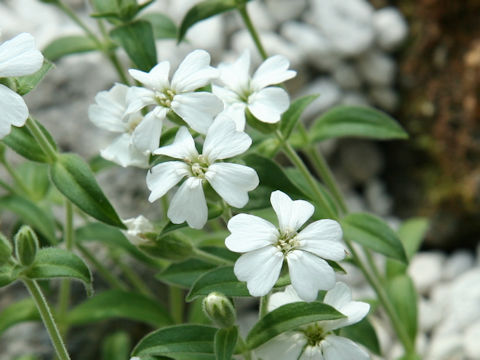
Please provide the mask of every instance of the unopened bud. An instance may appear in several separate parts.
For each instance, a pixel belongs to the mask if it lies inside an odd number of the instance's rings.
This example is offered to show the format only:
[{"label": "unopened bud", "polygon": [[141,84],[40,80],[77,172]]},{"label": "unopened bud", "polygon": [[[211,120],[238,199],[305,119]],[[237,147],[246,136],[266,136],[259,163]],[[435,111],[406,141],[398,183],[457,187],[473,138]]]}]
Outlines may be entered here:
[{"label": "unopened bud", "polygon": [[142,215],[140,215],[135,218],[126,219],[123,222],[128,229],[124,232],[129,241],[134,245],[138,246],[149,243],[151,241],[146,234],[151,233],[155,231],[153,224],[145,217]]},{"label": "unopened bud", "polygon": [[12,254],[12,247],[9,240],[2,234],[0,232],[0,266],[7,262],[10,258]]},{"label": "unopened bud", "polygon": [[14,239],[15,245],[15,254],[21,265],[27,266],[31,265],[34,261],[39,247],[38,239],[36,235],[32,229],[28,226],[24,225],[20,229],[16,234]]},{"label": "unopened bud", "polygon": [[213,292],[203,299],[203,310],[206,315],[218,326],[222,328],[228,328],[234,325],[236,318],[236,313],[233,305],[231,301],[224,295],[217,292]]}]

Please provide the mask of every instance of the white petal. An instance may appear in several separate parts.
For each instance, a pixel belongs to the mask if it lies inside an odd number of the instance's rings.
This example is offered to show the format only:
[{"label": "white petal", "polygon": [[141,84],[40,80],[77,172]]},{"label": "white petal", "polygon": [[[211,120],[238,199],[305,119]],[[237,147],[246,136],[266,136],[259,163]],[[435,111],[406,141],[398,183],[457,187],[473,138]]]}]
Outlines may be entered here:
[{"label": "white petal", "polygon": [[217,115],[216,119],[219,118],[225,120],[233,120],[235,123],[237,131],[244,131],[246,122],[245,116],[245,112],[246,104],[242,103],[236,103],[226,107],[221,113]]},{"label": "white petal", "polygon": [[258,68],[253,76],[251,83],[255,90],[259,90],[264,88],[270,85],[279,84],[289,79],[293,78],[296,74],[296,72],[292,70],[288,70],[289,64],[290,66],[288,59],[283,56],[279,55],[275,55],[265,60]]},{"label": "white petal", "polygon": [[183,223],[185,220],[189,226],[195,229],[201,229],[206,223],[208,219],[208,210],[203,190],[201,179],[190,177],[182,184],[172,199],[168,211],[167,216],[173,223],[178,224]]},{"label": "white petal", "polygon": [[335,284],[335,273],[328,263],[324,260],[310,253],[299,250],[295,250],[286,256],[292,285],[301,299],[305,301],[310,302],[316,300],[319,290],[327,290],[332,288]]},{"label": "white petal", "polygon": [[170,65],[168,61],[162,61],[151,69],[149,73],[134,69],[130,69],[129,72],[133,78],[149,88],[154,90],[161,91],[169,87],[169,83],[168,79],[169,75]]},{"label": "white petal", "polygon": [[[309,345],[310,346],[305,347],[301,357],[300,356],[299,360],[324,360],[321,349],[317,346],[313,346]],[[355,359],[351,359],[349,360],[353,360]]]},{"label": "white petal", "polygon": [[248,195],[248,191],[251,191],[257,187],[259,183],[259,179],[257,174],[254,169],[243,165],[231,163],[216,163],[211,165],[210,165],[205,175],[205,177],[216,192],[231,206],[240,208],[246,205],[249,199]]},{"label": "white petal", "polygon": [[243,254],[236,262],[234,268],[234,273],[240,281],[246,281],[249,292],[253,296],[264,296],[272,289],[279,276],[283,261],[283,254],[275,246],[268,246]]},{"label": "white petal", "polygon": [[332,335],[328,335],[321,343],[321,345],[325,360],[366,360],[370,359],[369,355],[355,343],[349,339],[343,337]]},{"label": "white petal", "polygon": [[132,142],[136,148],[145,153],[151,153],[154,149],[158,148],[163,125],[163,121],[166,116],[166,110],[158,107],[152,111],[147,114],[141,122],[137,125],[132,134]]},{"label": "white petal", "polygon": [[190,133],[186,127],[181,127],[177,132],[173,143],[169,145],[161,147],[154,151],[154,154],[160,155],[164,155],[180,159],[195,159],[198,155],[195,145],[194,141]]},{"label": "white petal", "polygon": [[257,216],[245,214],[238,214],[231,218],[228,223],[228,230],[232,233],[225,240],[225,244],[228,249],[235,252],[247,252],[261,248],[265,246],[274,244],[278,238],[278,232],[274,225],[267,221]]},{"label": "white petal", "polygon": [[170,162],[161,163],[153,167],[147,174],[146,180],[148,189],[152,192],[149,197],[149,201],[152,202],[161,197],[180,181],[184,176],[188,175],[188,167],[185,163],[177,161]]},{"label": "white petal", "polygon": [[212,90],[213,94],[220,98],[226,105],[229,105],[237,103],[242,102],[237,93],[227,88],[226,88],[213,84],[212,86]]},{"label": "white petal", "polygon": [[219,112],[223,110],[223,102],[213,94],[206,92],[197,92],[195,93],[190,93],[175,95],[170,107],[191,127],[196,131],[205,135],[214,118]]},{"label": "white petal", "polygon": [[342,235],[342,230],[339,223],[333,220],[327,219],[322,220],[310,224],[297,235],[297,238],[300,242],[300,249],[311,252],[320,257],[331,260],[338,261],[345,259],[345,246],[341,243]]},{"label": "white petal", "polygon": [[275,293],[270,296],[268,300],[268,311],[270,312],[281,306],[291,303],[295,302],[299,302],[303,301],[298,295],[292,286],[288,285],[284,291]]},{"label": "white petal", "polygon": [[283,89],[276,87],[268,87],[252,94],[248,100],[248,108],[253,115],[262,122],[271,123],[275,123],[279,122],[281,118],[281,114],[287,110],[289,106],[289,98],[287,92]]},{"label": "white petal", "polygon": [[110,90],[99,92],[95,97],[96,104],[90,105],[88,112],[89,118],[95,125],[103,129],[114,132],[122,132],[126,131],[126,123],[124,120],[124,116],[126,112],[126,98],[129,87],[122,84],[115,84]]},{"label": "white petal", "polygon": [[143,168],[148,168],[149,164],[149,155],[145,154],[139,150],[134,147],[131,143],[131,138],[129,134],[123,134],[117,138],[107,147],[100,152],[102,157],[106,159],[116,163],[123,167],[132,166]]},{"label": "white petal", "polygon": [[250,77],[249,73],[250,69],[250,54],[248,50],[245,50],[242,54],[234,63],[230,64],[226,64],[224,63],[219,65],[218,68],[220,72],[220,76],[219,78],[222,83],[237,93],[241,93],[249,87],[249,83]]},{"label": "white petal", "polygon": [[22,97],[7,87],[0,84],[0,139],[4,137],[10,133],[11,129],[11,125],[19,126],[23,126],[28,116],[28,109]]},{"label": "white petal", "polygon": [[210,62],[210,56],[205,50],[195,50],[188,54],[179,66],[173,77],[171,85],[173,90],[177,92],[190,92],[207,85],[210,81],[218,76],[218,70],[209,66]]},{"label": "white petal", "polygon": [[256,349],[255,352],[262,360],[297,360],[301,352],[307,341],[307,340],[304,334],[296,332],[287,332],[279,335],[270,340]]},{"label": "white petal", "polygon": [[313,205],[303,200],[297,200],[293,201],[290,197],[281,191],[277,190],[277,191],[272,192],[270,199],[273,208],[277,215],[279,222],[279,228],[283,231],[296,231],[313,215],[314,209]]},{"label": "white petal", "polygon": [[155,94],[152,90],[141,87],[130,87],[127,92],[127,108],[126,113],[129,114],[135,113],[139,111],[146,106],[156,104],[155,98]]},{"label": "white petal", "polygon": [[27,33],[22,33],[7,41],[0,45],[0,77],[21,76],[31,74],[40,69],[43,63],[43,55],[36,49],[34,37]]},{"label": "white petal", "polygon": [[245,133],[237,130],[235,122],[233,120],[227,119],[223,117],[217,117],[208,130],[204,144],[203,151],[202,153],[209,161],[211,163],[219,159],[225,159],[244,153],[250,146],[252,142],[251,138]]}]

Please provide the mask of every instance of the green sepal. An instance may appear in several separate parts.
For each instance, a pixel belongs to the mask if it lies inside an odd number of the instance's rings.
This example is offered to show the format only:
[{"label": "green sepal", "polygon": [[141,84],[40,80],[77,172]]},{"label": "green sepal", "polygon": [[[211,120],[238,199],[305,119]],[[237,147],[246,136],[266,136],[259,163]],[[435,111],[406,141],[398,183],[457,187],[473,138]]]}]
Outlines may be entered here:
[{"label": "green sepal", "polygon": [[149,239],[137,247],[150,256],[165,259],[176,262],[183,261],[190,257],[193,253],[193,248],[192,244],[188,238],[179,232],[175,232],[167,235],[149,234],[143,234]]},{"label": "green sepal", "polygon": [[38,252],[39,248],[39,244],[38,239],[34,231],[27,225],[23,225],[15,235],[14,239],[15,249],[15,256],[18,260],[21,265],[25,266],[29,266],[34,262]]},{"label": "green sepal", "polygon": [[31,91],[40,83],[47,73],[54,65],[49,61],[45,59],[42,66],[39,70],[32,74],[19,77],[15,78],[16,88],[17,93],[23,96]]}]

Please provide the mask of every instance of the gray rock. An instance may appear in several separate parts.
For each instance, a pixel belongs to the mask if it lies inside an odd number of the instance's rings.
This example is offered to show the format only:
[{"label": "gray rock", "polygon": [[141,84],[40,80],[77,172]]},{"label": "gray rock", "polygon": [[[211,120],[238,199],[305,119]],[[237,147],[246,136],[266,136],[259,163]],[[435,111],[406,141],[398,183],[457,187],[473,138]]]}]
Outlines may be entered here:
[{"label": "gray rock", "polygon": [[395,76],[396,66],[392,58],[377,49],[365,53],[357,60],[357,68],[363,78],[370,84],[376,86],[388,86],[392,84]]},{"label": "gray rock", "polygon": [[376,42],[383,49],[389,51],[396,48],[406,39],[408,32],[408,26],[405,19],[398,9],[391,7],[385,7],[375,12],[373,16],[373,25],[375,30]]},{"label": "gray rock", "polygon": [[307,0],[298,0],[294,1],[288,0],[265,0],[266,6],[269,13],[278,23],[281,23],[298,18],[302,15],[307,6]]},{"label": "gray rock", "polygon": [[445,262],[445,255],[438,252],[423,253],[417,253],[413,258],[410,263],[408,271],[419,293],[426,294],[433,286],[439,282],[442,277],[442,274]]},{"label": "gray rock", "polygon": [[443,278],[446,280],[454,280],[460,275],[472,268],[474,264],[474,258],[470,251],[464,250],[459,250],[448,256],[443,273]]}]

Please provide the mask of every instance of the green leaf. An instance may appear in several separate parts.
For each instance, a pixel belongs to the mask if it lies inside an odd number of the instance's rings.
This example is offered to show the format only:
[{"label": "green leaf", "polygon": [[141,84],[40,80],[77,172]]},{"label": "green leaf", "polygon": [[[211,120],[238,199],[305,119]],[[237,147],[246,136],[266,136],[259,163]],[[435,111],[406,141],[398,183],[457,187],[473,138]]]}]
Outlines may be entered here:
[{"label": "green leaf", "polygon": [[411,341],[415,343],[417,332],[417,295],[412,279],[407,275],[400,275],[388,281],[387,286],[387,291],[388,295],[391,300],[399,319],[402,319],[401,324],[406,330]]},{"label": "green leaf", "polygon": [[56,61],[63,57],[68,55],[87,52],[91,51],[98,50],[98,48],[94,41],[90,37],[79,35],[73,35],[69,36],[64,36],[56,39],[51,42],[47,45],[43,51],[44,56],[51,61]]},{"label": "green leaf", "polygon": [[150,22],[142,20],[137,20],[137,21],[116,27],[110,33],[111,37],[120,45],[125,49],[129,57],[140,70],[148,71],[157,64],[157,57],[152,26]]},{"label": "green leaf", "polygon": [[213,327],[202,325],[180,325],[160,329],[153,332],[148,335],[141,340],[134,349],[131,356],[139,356],[141,357],[150,355],[155,356],[165,356],[177,360],[215,360],[214,351],[214,337],[217,329]]},{"label": "green leaf", "polygon": [[210,270],[216,266],[200,260],[194,259],[190,259],[184,262],[171,264],[164,270],[155,276],[160,281],[170,285],[178,286],[187,289],[191,287],[198,278],[206,272]]},{"label": "green leaf", "polygon": [[[13,126],[9,135],[2,139],[5,144],[20,155],[32,161],[48,163],[50,158],[45,154],[29,131],[26,126],[20,127],[15,127]],[[38,121],[34,120],[49,141],[53,148],[57,149],[55,142],[50,134]]]},{"label": "green leaf", "polygon": [[407,263],[407,258],[402,243],[394,231],[381,219],[373,215],[365,213],[351,213],[341,220],[341,224],[344,232],[345,237],[368,248],[391,258]]},{"label": "green leaf", "polygon": [[176,25],[171,18],[164,14],[156,12],[144,15],[141,19],[148,21],[152,24],[154,36],[157,39],[176,39],[178,30]]},{"label": "green leaf", "polygon": [[0,209],[8,210],[14,213],[26,224],[31,226],[48,240],[52,245],[59,243],[55,235],[55,222],[51,214],[41,209],[39,206],[27,199],[16,195],[7,195],[0,198]]},{"label": "green leaf", "polygon": [[128,333],[120,331],[110,335],[103,341],[102,348],[102,360],[128,360],[131,346],[131,342]]},{"label": "green leaf", "polygon": [[280,307],[267,314],[258,321],[248,335],[246,340],[248,348],[254,349],[280,334],[287,331],[294,330],[302,326],[318,321],[340,319],[346,317],[332,307],[326,304],[318,302],[313,302],[309,303],[303,302],[295,302]]},{"label": "green leaf", "polygon": [[310,105],[313,101],[317,99],[319,95],[316,94],[312,95],[308,95],[297,99],[292,102],[288,110],[282,115],[280,125],[280,130],[283,136],[286,141],[290,136],[301,115],[308,105]]},{"label": "green leaf", "polygon": [[106,197],[97,183],[92,172],[89,167],[82,158],[75,154],[66,154],[59,155],[55,163],[53,163],[50,169],[50,176],[57,189],[82,210],[89,215],[105,223],[125,229],[125,226]]},{"label": "green leaf", "polygon": [[319,141],[330,138],[355,137],[367,138],[380,140],[399,139],[405,139],[409,136],[398,123],[387,114],[378,110],[372,108],[355,106],[338,106],[328,111],[315,120],[309,132],[312,141]]},{"label": "green leaf", "polygon": [[250,296],[246,284],[238,280],[234,274],[232,265],[213,269],[206,273],[196,280],[186,298],[188,301],[192,301],[197,297],[203,295],[207,295],[213,291],[216,291],[230,297],[246,297]]},{"label": "green leaf", "polygon": [[118,165],[113,162],[105,159],[99,155],[96,155],[88,160],[88,163],[91,169],[94,173],[98,173],[104,170],[117,166]]},{"label": "green leaf", "polygon": [[77,255],[67,250],[56,248],[44,248],[39,250],[36,256],[35,261],[31,266],[22,272],[22,275],[34,280],[38,280],[58,278],[66,278],[75,279],[83,282],[89,295],[92,293],[92,281],[93,281],[91,273],[84,261]]},{"label": "green leaf", "polygon": [[363,320],[355,324],[340,329],[340,336],[346,337],[357,343],[358,343],[364,346],[373,353],[377,355],[381,355],[381,351],[379,342],[375,330],[370,322],[366,316]]},{"label": "green leaf", "polygon": [[48,173],[48,168],[47,164],[31,162],[23,162],[17,169],[19,175],[22,179],[27,188],[31,190],[30,199],[36,202],[41,200],[45,198],[50,188],[50,181]]},{"label": "green leaf", "polygon": [[33,74],[20,77],[17,77],[15,80],[17,88],[17,93],[23,96],[33,90],[41,81],[45,76],[49,70],[54,66],[49,60],[44,60],[42,67],[37,71]]},{"label": "green leaf", "polygon": [[40,316],[38,312],[37,308],[33,300],[28,298],[15,302],[3,309],[0,313],[0,335],[9,328],[19,323],[30,321],[40,321]]},{"label": "green leaf", "polygon": [[205,0],[195,5],[187,12],[182,21],[180,27],[178,34],[178,42],[181,42],[183,40],[188,29],[198,22],[199,22],[208,18],[224,12],[236,9],[236,4],[235,0]]},{"label": "green leaf", "polygon": [[231,360],[237,342],[238,334],[238,329],[234,326],[235,327],[219,329],[215,335],[214,340],[214,346],[215,350],[216,360]]},{"label": "green leaf", "polygon": [[13,276],[13,267],[7,264],[3,264],[5,265],[0,265],[0,288],[8,285],[17,279]]},{"label": "green leaf", "polygon": [[78,325],[90,323],[113,318],[122,318],[145,323],[155,327],[160,327],[173,324],[167,311],[159,302],[141,294],[120,290],[108,290],[88,299],[71,310],[68,315],[67,320],[71,325]]}]

